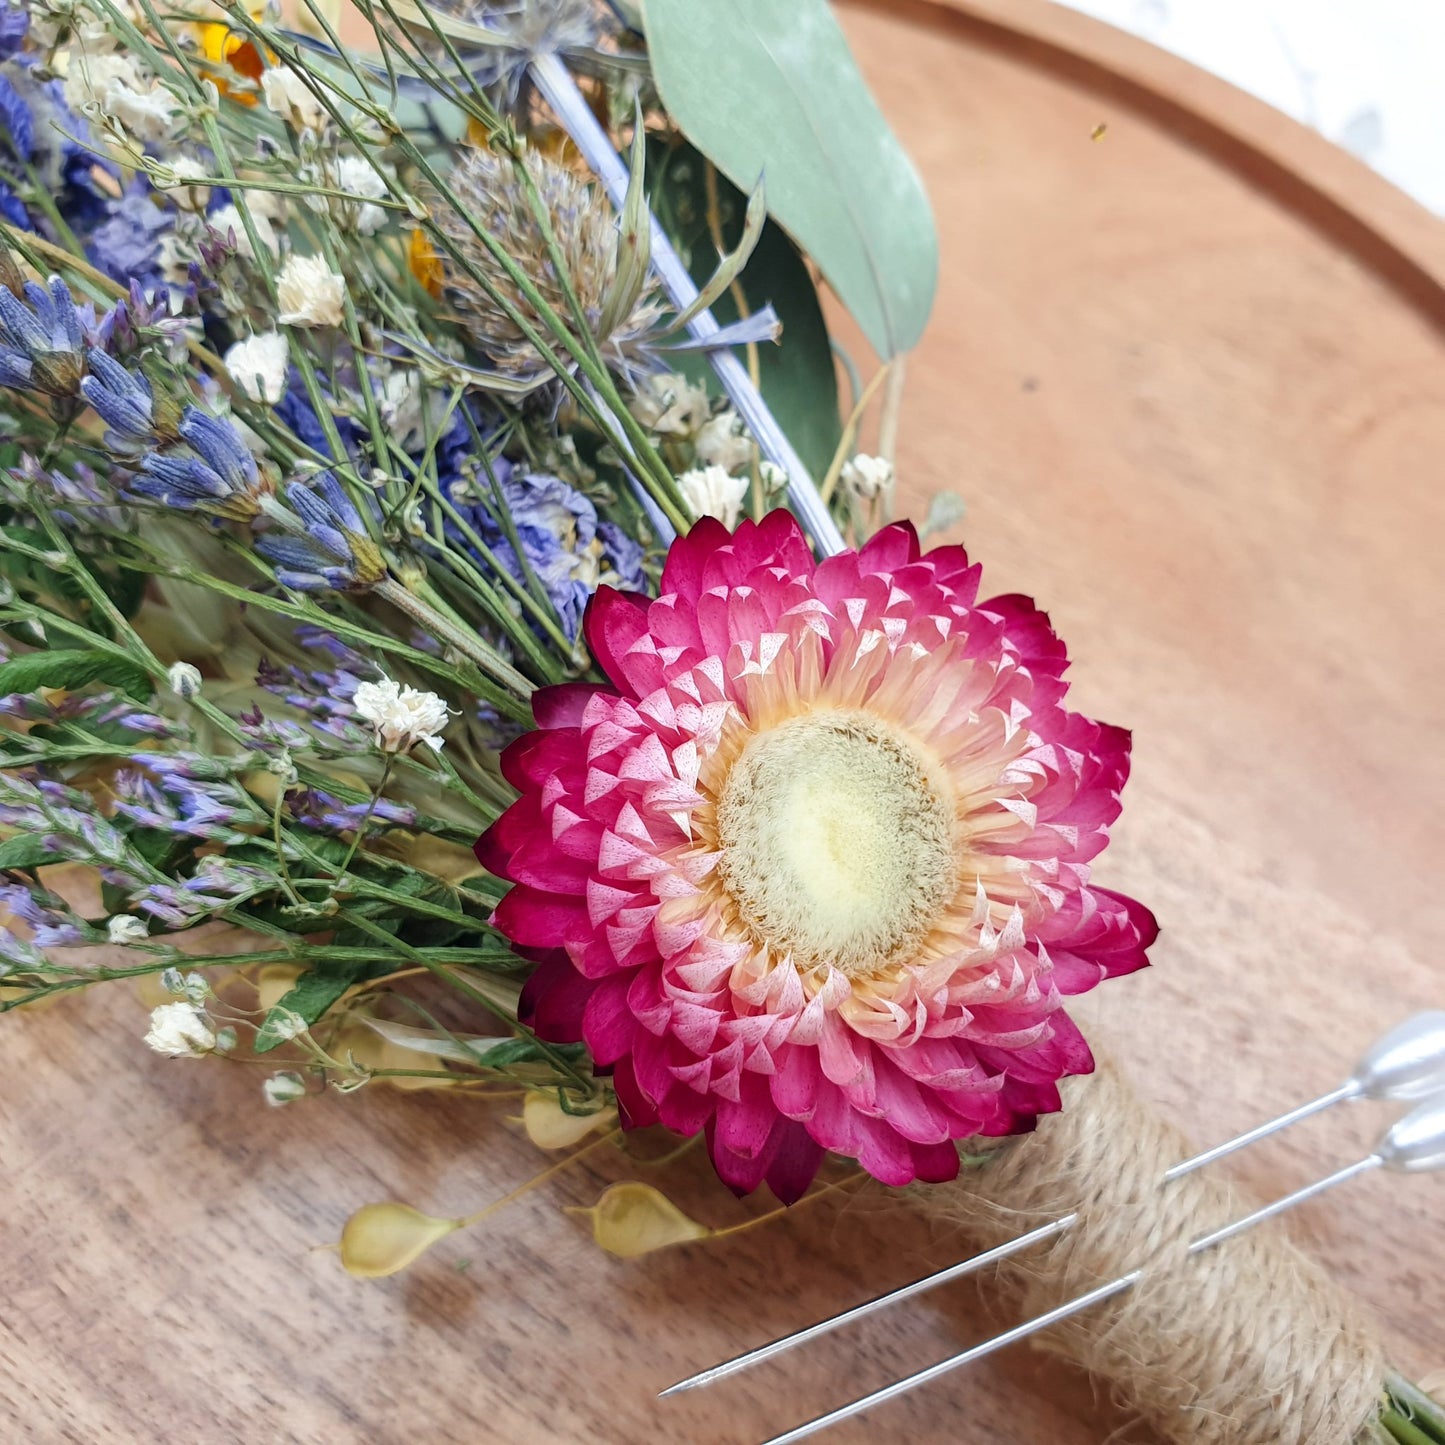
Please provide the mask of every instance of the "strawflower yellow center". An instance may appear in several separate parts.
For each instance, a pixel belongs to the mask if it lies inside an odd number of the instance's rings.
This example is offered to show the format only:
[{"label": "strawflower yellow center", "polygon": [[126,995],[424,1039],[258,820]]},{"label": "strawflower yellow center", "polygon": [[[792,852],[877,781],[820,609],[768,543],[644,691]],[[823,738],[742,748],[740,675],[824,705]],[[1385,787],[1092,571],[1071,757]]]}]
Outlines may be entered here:
[{"label": "strawflower yellow center", "polygon": [[909,738],[868,712],[824,709],[794,717],[749,739],[729,771],[716,811],[721,880],[743,922],[762,943],[804,970],[829,963],[855,978],[870,977],[911,956],[957,889],[952,800]]}]

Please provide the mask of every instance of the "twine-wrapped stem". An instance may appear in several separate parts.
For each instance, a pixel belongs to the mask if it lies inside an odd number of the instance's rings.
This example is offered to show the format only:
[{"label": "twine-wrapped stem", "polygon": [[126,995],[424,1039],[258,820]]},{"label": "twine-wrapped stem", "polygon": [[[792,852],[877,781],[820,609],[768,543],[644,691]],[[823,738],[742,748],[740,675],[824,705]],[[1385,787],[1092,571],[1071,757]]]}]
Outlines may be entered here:
[{"label": "twine-wrapped stem", "polygon": [[977,1247],[988,1248],[1071,1210],[1081,1215],[1076,1227],[1001,1266],[1001,1279],[1031,1317],[1142,1265],[1148,1274],[1135,1289],[1043,1334],[1041,1344],[1112,1384],[1123,1407],[1148,1418],[1166,1439],[1197,1445],[1346,1445],[1368,1436],[1381,1411],[1387,1369],[1378,1333],[1350,1295],[1271,1227],[1242,1236],[1188,1260],[1187,1242],[1247,1211],[1210,1170],[1159,1187],[1165,1168],[1192,1152],[1178,1131],[1146,1107],[1112,1067],[1075,1085],[1065,1110],[950,1186],[932,1186],[917,1196],[926,1212],[959,1226]]}]

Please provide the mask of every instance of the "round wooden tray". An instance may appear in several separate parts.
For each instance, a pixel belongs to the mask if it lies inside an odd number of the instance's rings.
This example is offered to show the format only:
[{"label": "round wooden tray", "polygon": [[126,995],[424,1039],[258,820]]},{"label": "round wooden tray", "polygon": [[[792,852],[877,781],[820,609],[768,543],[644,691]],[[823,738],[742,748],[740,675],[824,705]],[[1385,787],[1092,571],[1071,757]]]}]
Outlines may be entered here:
[{"label": "round wooden tray", "polygon": [[[843,13],[864,68],[930,185],[942,232],[944,272],[936,320],[911,366],[900,462],[907,507],[946,487],[969,500],[965,537],[995,591],[1028,590],[1049,606],[1075,657],[1076,704],[1136,730],[1135,779],[1101,879],[1151,902],[1166,926],[1154,969],[1083,1000],[1081,1022],[1203,1144],[1333,1085],[1369,1036],[1414,1008],[1444,1001],[1431,945],[1442,921],[1442,590],[1445,227],[1337,150],[1225,85],[1108,28],[1033,0],[876,0]],[[0,1434],[39,1441],[367,1442],[688,1442],[744,1445],[956,1350],[1006,1319],[982,1290],[947,1290],[711,1392],[658,1405],[652,1394],[675,1377],[944,1264],[959,1251],[895,1201],[821,1202],[760,1230],[627,1265],[601,1255],[559,1206],[590,1201],[623,1166],[583,1164],[397,1280],[361,1285],[321,1251],[356,1204],[396,1196],[441,1213],[464,1212],[536,1173],[539,1156],[501,1118],[461,1101],[375,1090],[298,1109],[266,1111],[249,1071],[171,1064],[139,1048],[143,1008],[105,990],[3,1028],[3,1249],[0,1255]],[[1398,1364],[1417,1373],[1445,1362],[1436,1280],[1414,1273],[1445,1225],[1445,1187],[1369,1180],[1303,1211],[1296,1229],[1386,1320]],[[1018,1350],[882,1410],[829,1438],[1068,1445],[1145,1438],[1070,1371]],[[1366,1107],[1318,1121],[1236,1164],[1247,1187],[1271,1197],[1363,1149],[1383,1120]],[[718,1224],[758,1211],[722,1196],[699,1163],[666,1179],[683,1206]]]}]

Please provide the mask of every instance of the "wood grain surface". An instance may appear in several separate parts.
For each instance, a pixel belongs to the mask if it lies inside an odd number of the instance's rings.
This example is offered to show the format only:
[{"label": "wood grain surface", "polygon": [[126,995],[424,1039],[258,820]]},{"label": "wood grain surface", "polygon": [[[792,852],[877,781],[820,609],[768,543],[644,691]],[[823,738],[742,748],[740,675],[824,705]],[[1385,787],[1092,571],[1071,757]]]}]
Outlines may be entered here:
[{"label": "wood grain surface", "polygon": [[[939,217],[944,267],[936,319],[911,365],[899,461],[908,509],[945,487],[968,499],[964,536],[994,591],[1027,590],[1048,607],[1073,653],[1076,706],[1136,730],[1135,772],[1101,880],[1151,902],[1166,927],[1153,970],[1097,991],[1077,1009],[1087,1032],[1202,1144],[1334,1085],[1367,1039],[1414,1008],[1445,1001],[1440,967],[1445,599],[1441,578],[1445,231],[1341,153],[1225,86],[1080,17],[1024,0],[878,4],[844,13],[866,73],[925,176]],[[535,1174],[543,1161],[494,1106],[378,1088],[282,1111],[262,1106],[255,1071],[164,1060],[142,1048],[143,1004],[115,987],[0,1024],[0,1440],[7,1442],[288,1442],[389,1445],[454,1441],[746,1444],[970,1343],[1004,1318],[983,1288],[946,1291],[712,1392],[659,1405],[653,1392],[682,1374],[952,1260],[958,1247],[884,1192],[822,1202],[732,1239],[625,1264],[601,1255],[561,1205],[592,1202],[605,1180],[638,1175],[624,1159],[595,1155],[398,1279],[352,1282],[324,1246],[358,1204],[395,1196],[437,1213],[467,1212]],[[1420,1374],[1444,1365],[1445,1183],[1370,1178],[1301,1212],[1294,1230],[1379,1312],[1400,1366]],[[1072,1445],[1148,1439],[1081,1378],[1018,1350],[838,1430],[832,1440]],[[1249,1189],[1271,1197],[1357,1154],[1383,1122],[1366,1105],[1316,1121],[1234,1166]],[[684,1207],[719,1225],[763,1211],[722,1194],[695,1158],[659,1178]]]}]

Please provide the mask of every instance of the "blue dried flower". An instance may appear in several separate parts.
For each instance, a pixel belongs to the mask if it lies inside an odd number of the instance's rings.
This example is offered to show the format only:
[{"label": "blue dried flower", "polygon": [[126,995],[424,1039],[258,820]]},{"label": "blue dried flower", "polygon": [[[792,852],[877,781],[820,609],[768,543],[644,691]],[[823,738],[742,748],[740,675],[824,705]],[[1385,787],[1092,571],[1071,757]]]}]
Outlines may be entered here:
[{"label": "blue dried flower", "polygon": [[259,473],[255,460],[245,446],[236,427],[229,421],[188,405],[176,430],[193,454],[153,454],[144,458],[141,474],[128,482],[130,493],[182,510],[205,510],[236,520],[250,520],[260,512],[260,498],[272,490],[269,481]]},{"label": "blue dried flower", "polygon": [[132,372],[102,351],[92,350],[88,357],[89,374],[80,382],[80,389],[85,398],[110,429],[106,436],[107,444],[117,450],[134,448],[153,440],[154,397],[150,383],[140,371]]},{"label": "blue dried flower", "polygon": [[258,540],[257,550],[277,565],[276,577],[284,585],[300,591],[367,591],[385,578],[386,568],[382,554],[368,534],[359,511],[331,472],[321,473],[314,487],[292,482],[285,495],[305,526],[305,535],[275,534]]},{"label": "blue dried flower", "polygon": [[116,174],[116,167],[89,149],[89,127],[65,105],[62,81],[38,79],[35,57],[19,53],[10,59],[0,59],[0,184],[8,196],[5,212],[21,229],[51,230],[43,216],[30,217],[19,199],[29,184],[41,187],[53,197],[71,230],[81,237],[104,216],[111,196],[95,182],[97,170]]},{"label": "blue dried flower", "polygon": [[25,8],[11,5],[4,0],[0,0],[0,59],[6,59],[17,54],[28,30],[29,15]]},{"label": "blue dried flower", "polygon": [[24,283],[25,304],[5,287],[0,287],[0,385],[62,398],[74,396],[84,373],[83,351],[88,318],[83,318],[65,281],[53,275],[45,288],[34,282]]},{"label": "blue dried flower", "polygon": [[7,149],[18,159],[29,160],[34,148],[34,122],[30,108],[9,75],[0,70],[0,134],[6,142]]},{"label": "blue dried flower", "polygon": [[174,229],[175,212],[156,204],[156,192],[144,182],[136,182],[122,196],[108,201],[106,218],[89,234],[87,249],[92,263],[114,280],[123,284],[135,282],[153,288],[163,281],[158,270],[161,239]]},{"label": "blue dried flower", "polygon": [[[593,503],[557,477],[544,474],[517,474],[501,460],[493,465],[527,565],[547,593],[568,638],[576,640],[586,605],[599,582],[606,581],[625,590],[643,590],[646,583],[641,571],[642,549],[618,528],[600,521]],[[505,532],[488,507],[466,499],[456,481],[445,483],[452,501],[498,561],[517,581],[525,580],[525,571]],[[444,522],[450,543],[464,551],[469,546],[463,531]]]}]

